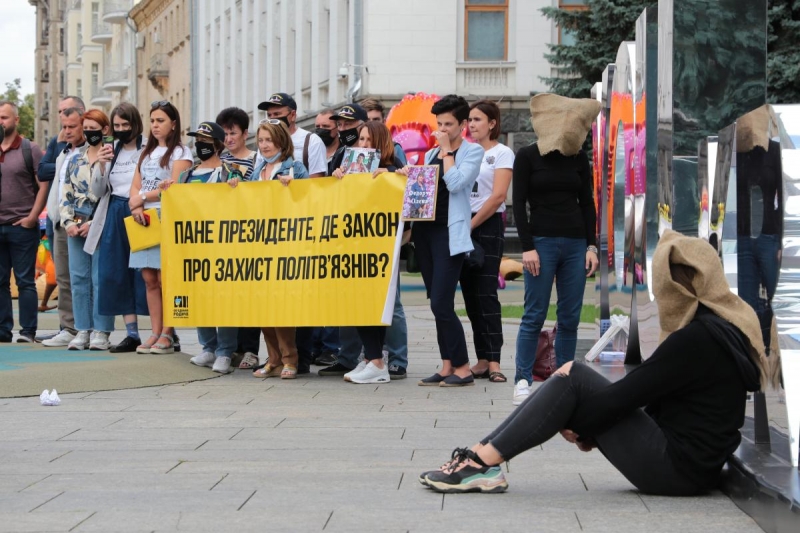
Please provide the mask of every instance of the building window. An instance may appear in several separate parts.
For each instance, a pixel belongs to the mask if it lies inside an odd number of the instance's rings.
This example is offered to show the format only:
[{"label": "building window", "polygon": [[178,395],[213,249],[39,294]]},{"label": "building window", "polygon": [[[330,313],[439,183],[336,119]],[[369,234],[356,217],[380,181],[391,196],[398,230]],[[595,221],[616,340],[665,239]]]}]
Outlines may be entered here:
[{"label": "building window", "polygon": [[79,55],[82,47],[83,36],[82,29],[82,24],[78,23],[76,27],[77,41],[77,52]]},{"label": "building window", "polygon": [[508,37],[508,22],[509,0],[465,0],[465,61],[501,61],[507,59]]},{"label": "building window", "polygon": [[[571,46],[575,44],[577,29],[563,28],[558,28],[558,44]],[[564,10],[573,11],[581,11],[588,10],[587,0],[559,0],[559,8]]]},{"label": "building window", "polygon": [[76,82],[76,93],[78,97],[83,98],[83,94],[82,81],[81,79],[77,79]]}]

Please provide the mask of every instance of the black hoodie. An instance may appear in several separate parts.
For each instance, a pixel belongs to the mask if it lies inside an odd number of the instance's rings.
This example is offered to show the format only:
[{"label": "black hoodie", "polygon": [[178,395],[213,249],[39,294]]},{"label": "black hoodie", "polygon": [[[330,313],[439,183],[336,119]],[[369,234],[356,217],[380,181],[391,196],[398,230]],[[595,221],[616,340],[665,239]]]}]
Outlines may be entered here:
[{"label": "black hoodie", "polygon": [[652,356],[622,379],[580,401],[567,427],[583,438],[597,437],[634,409],[645,407],[645,411],[661,428],[668,441],[668,451],[676,469],[703,488],[716,487],[719,474],[726,460],[737,448],[741,439],[739,431],[744,421],[747,390],[757,390],[759,386],[759,371],[747,355],[747,342],[739,330],[701,305],[693,321],[665,339]]}]

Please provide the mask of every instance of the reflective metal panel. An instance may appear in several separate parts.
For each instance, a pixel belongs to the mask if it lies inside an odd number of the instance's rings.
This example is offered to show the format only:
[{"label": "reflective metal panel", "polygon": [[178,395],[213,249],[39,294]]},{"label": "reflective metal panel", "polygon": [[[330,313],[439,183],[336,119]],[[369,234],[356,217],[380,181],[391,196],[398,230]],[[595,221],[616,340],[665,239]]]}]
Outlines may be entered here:
[{"label": "reflective metal panel", "polygon": [[658,184],[657,161],[657,112],[656,101],[658,77],[658,7],[654,5],[643,11],[636,24],[636,61],[635,128],[634,199],[634,268],[635,286],[634,305],[635,327],[630,343],[638,343],[641,355],[645,358],[654,351],[658,342],[660,330],[657,307],[652,292],[652,258],[658,239]]},{"label": "reflective metal panel", "polygon": [[[634,239],[635,126],[635,107],[633,97],[637,91],[636,80],[636,47],[634,42],[625,42],[620,45],[615,62],[616,70],[611,98],[610,129],[608,140],[608,152],[611,166],[610,171],[609,217],[608,237],[609,259],[609,305],[611,313],[631,316],[633,307],[634,271],[635,265],[633,253]],[[629,343],[627,348],[626,363],[640,362],[638,343]]]},{"label": "reflective metal panel", "polygon": [[[781,150],[782,210],[782,228],[780,272],[771,307],[776,318],[778,343],[781,357],[781,366],[786,403],[793,466],[798,466],[798,440],[800,436],[800,104],[773,106],[774,113],[777,117],[775,127],[771,133],[770,149],[778,142]],[[765,208],[770,209],[770,203],[768,198],[763,200]]]}]

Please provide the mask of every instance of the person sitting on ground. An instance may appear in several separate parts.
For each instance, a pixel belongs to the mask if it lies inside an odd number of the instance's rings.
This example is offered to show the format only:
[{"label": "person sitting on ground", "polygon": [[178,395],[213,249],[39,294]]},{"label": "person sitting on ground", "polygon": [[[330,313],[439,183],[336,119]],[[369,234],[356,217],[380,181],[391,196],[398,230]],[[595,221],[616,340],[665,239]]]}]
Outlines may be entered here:
[{"label": "person sitting on ground", "polygon": [[739,431],[744,421],[747,391],[756,391],[767,382],[767,363],[757,315],[747,303],[730,291],[717,252],[705,240],[684,236],[668,229],[661,238],[653,259],[654,292],[659,312],[662,342],[651,357],[614,384],[584,364],[568,362],[526,399],[497,429],[471,448],[455,449],[451,460],[438,470],[423,473],[419,482],[439,492],[504,492],[508,485],[498,465],[560,434],[586,452],[596,447],[637,489],[648,494],[684,496],[699,494],[715,487],[727,458],[737,449],[741,439]]}]

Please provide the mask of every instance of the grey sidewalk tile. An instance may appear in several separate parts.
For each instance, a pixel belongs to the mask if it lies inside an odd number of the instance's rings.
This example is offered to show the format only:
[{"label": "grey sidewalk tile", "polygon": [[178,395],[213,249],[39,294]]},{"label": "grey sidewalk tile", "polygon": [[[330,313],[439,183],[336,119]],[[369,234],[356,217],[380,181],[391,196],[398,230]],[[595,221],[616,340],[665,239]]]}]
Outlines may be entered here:
[{"label": "grey sidewalk tile", "polygon": [[48,477],[48,474],[11,474],[7,475],[0,475],[0,493],[10,493],[19,492],[39,482]]},{"label": "grey sidewalk tile", "polygon": [[19,427],[23,425],[38,426],[53,429],[68,427],[94,428],[103,427],[120,418],[118,413],[101,413],[83,412],[61,411],[57,409],[43,409],[37,412],[0,412],[0,427],[7,428]]},{"label": "grey sidewalk tile", "polygon": [[762,533],[761,528],[748,516],[740,512],[724,516],[709,516],[702,513],[686,513],[682,514],[668,513],[631,513],[615,512],[611,513],[603,510],[592,509],[587,511],[576,511],[584,532],[597,533],[621,533],[646,531],[650,533],[705,533],[714,532],[737,533]]},{"label": "grey sidewalk tile", "polygon": [[224,531],[234,531],[238,533],[262,533],[266,531],[277,531],[289,533],[307,533],[311,531],[322,531],[330,516],[331,511],[317,508],[304,509],[300,510],[297,506],[289,507],[268,506],[264,507],[251,506],[249,502],[239,512],[234,509],[214,513],[202,512],[183,513],[178,524],[177,531],[194,533],[207,532],[218,533]]},{"label": "grey sidewalk tile", "polygon": [[54,474],[39,482],[25,489],[24,493],[47,491],[106,491],[113,492],[138,490],[148,491],[156,487],[160,490],[211,490],[223,477],[215,474],[180,474],[173,471],[168,474],[162,472],[116,471],[110,472],[89,474],[80,472],[64,474]]},{"label": "grey sidewalk tile", "polygon": [[654,513],[687,514],[692,514],[701,513],[707,516],[717,514],[730,514],[737,511],[737,506],[726,496],[721,492],[717,490],[706,495],[689,498],[681,498],[657,496],[642,494],[640,495],[642,500],[649,510]]},{"label": "grey sidewalk tile", "polygon": [[114,430],[129,429],[162,429],[175,428],[198,429],[219,429],[251,427],[256,428],[264,427],[269,428],[273,427],[285,419],[281,416],[259,416],[253,415],[245,417],[233,418],[234,412],[214,412],[210,413],[196,412],[187,415],[181,414],[177,416],[155,417],[147,415],[138,416],[128,415],[114,425]]},{"label": "grey sidewalk tile", "polygon": [[88,518],[92,514],[89,512],[57,512],[13,513],[0,510],[0,532],[5,533],[23,533],[34,532],[38,533],[46,531],[59,532],[66,532],[73,528]]},{"label": "grey sidewalk tile", "polygon": [[110,532],[125,533],[137,533],[152,532],[157,530],[173,532],[178,530],[181,513],[175,510],[151,513],[145,513],[127,510],[123,511],[103,508],[99,510],[73,530],[73,533],[84,533],[89,532],[106,533]]},{"label": "grey sidewalk tile", "polygon": [[[231,490],[250,490],[257,489],[269,494],[279,491],[283,488],[290,488],[292,492],[299,494],[316,494],[321,491],[332,493],[332,497],[344,501],[349,501],[357,492],[366,488],[373,489],[377,491],[396,491],[400,481],[401,475],[395,471],[386,471],[372,472],[354,470],[345,477],[336,472],[275,471],[267,475],[261,475],[249,473],[232,473],[227,475],[214,487],[212,491]],[[274,455],[271,460],[280,461],[290,460],[291,456]],[[316,506],[319,502],[315,499],[307,504]],[[306,497],[300,497],[301,501]]]},{"label": "grey sidewalk tile", "polygon": [[33,493],[24,492],[20,493],[14,493],[0,492],[0,511],[11,513],[28,513],[38,509],[48,502],[63,495],[61,491],[48,490],[48,491]]},{"label": "grey sidewalk tile", "polygon": [[367,428],[363,429],[345,428],[285,428],[279,426],[275,428],[247,428],[236,434],[232,441],[250,441],[257,440],[268,441],[270,449],[286,448],[290,449],[295,447],[306,448],[355,448],[369,446],[378,441],[383,442],[399,441],[405,431],[401,428]]},{"label": "grey sidewalk tile", "polygon": [[71,490],[43,505],[40,509],[49,512],[99,511],[103,509],[123,509],[131,513],[168,513],[178,509],[184,512],[221,512],[231,508],[235,509],[244,504],[250,497],[253,491],[230,491],[217,493],[206,490],[162,490],[156,486],[149,490],[111,491],[85,491]]},{"label": "grey sidewalk tile", "polygon": [[165,472],[176,465],[178,461],[169,461],[163,460],[140,462],[142,461],[132,461],[122,458],[113,462],[96,462],[91,460],[74,462],[64,461],[56,461],[52,463],[32,463],[12,464],[0,463],[0,474],[62,474],[85,473],[103,473],[116,472],[122,474],[129,469],[141,472]]},{"label": "grey sidewalk tile", "polygon": [[191,441],[201,441],[209,439],[228,439],[234,436],[241,428],[192,428],[122,429],[117,430],[113,428],[102,430],[82,430],[71,434],[62,438],[63,441],[168,441],[172,442]]}]

